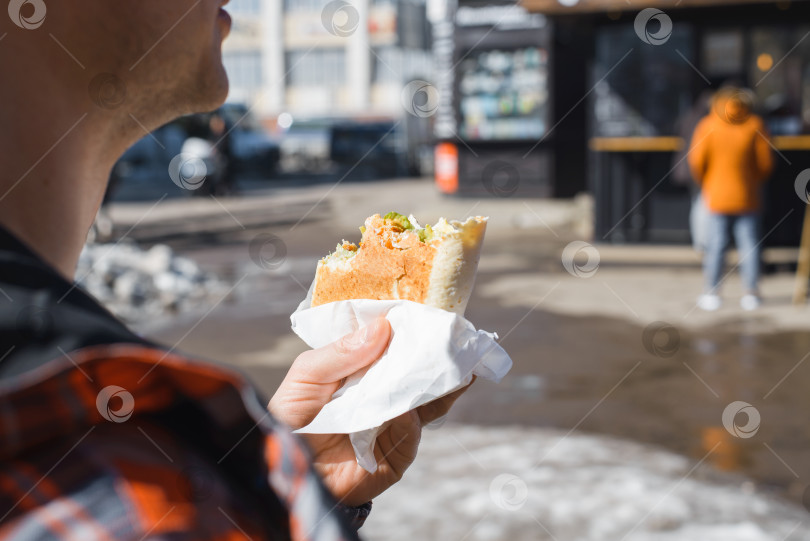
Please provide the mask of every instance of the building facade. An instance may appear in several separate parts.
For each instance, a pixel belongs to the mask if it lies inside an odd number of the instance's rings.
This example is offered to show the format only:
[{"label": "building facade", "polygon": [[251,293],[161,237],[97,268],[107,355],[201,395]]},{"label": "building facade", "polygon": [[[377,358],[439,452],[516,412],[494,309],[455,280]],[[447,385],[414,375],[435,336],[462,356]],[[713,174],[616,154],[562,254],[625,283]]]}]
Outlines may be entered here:
[{"label": "building facade", "polygon": [[284,112],[296,117],[398,117],[402,115],[401,94],[404,86],[413,79],[431,80],[433,76],[429,29],[424,0],[232,0],[228,7],[233,19],[232,32],[223,49],[223,58],[231,83],[229,101],[247,103],[260,117],[273,118]]}]

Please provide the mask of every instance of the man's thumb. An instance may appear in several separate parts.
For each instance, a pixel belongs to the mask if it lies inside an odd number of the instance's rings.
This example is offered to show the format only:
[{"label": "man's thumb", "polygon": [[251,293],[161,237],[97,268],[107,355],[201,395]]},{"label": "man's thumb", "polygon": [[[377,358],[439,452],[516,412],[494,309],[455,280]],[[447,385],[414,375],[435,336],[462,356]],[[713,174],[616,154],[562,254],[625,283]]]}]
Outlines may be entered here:
[{"label": "man's thumb", "polygon": [[371,324],[324,347],[306,352],[299,356],[294,365],[298,378],[306,378],[307,382],[323,384],[338,382],[373,363],[380,357],[387,347],[391,334],[390,323],[383,317],[377,319]]}]

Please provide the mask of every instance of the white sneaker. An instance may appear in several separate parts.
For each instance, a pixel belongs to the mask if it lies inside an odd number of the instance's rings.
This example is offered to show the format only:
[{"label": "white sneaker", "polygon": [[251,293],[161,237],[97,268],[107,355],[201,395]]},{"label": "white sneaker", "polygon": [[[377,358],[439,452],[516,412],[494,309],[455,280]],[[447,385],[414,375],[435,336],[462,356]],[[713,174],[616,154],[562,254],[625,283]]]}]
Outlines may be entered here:
[{"label": "white sneaker", "polygon": [[757,309],[761,306],[762,302],[760,298],[756,295],[752,294],[747,294],[742,297],[740,301],[740,305],[742,309],[748,311],[752,311]]},{"label": "white sneaker", "polygon": [[703,294],[698,298],[697,305],[702,310],[711,312],[717,310],[721,307],[722,303],[721,299],[718,295],[714,294]]}]

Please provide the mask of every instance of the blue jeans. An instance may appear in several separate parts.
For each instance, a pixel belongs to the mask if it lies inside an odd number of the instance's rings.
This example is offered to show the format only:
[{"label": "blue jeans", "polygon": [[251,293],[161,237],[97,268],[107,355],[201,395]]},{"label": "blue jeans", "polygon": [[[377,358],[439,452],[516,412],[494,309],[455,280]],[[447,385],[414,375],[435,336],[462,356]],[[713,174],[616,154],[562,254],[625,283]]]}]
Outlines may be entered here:
[{"label": "blue jeans", "polygon": [[693,248],[699,252],[705,252],[706,248],[707,227],[707,223],[709,211],[705,204],[702,194],[700,192],[693,198],[690,213],[690,231],[692,239]]},{"label": "blue jeans", "polygon": [[725,252],[729,239],[729,229],[733,230],[735,242],[739,253],[740,263],[740,270],[746,292],[756,294],[758,290],[760,263],[759,213],[754,213],[735,215],[718,214],[713,212],[709,212],[706,231],[706,251],[704,255],[703,267],[706,292],[718,294],[725,260]]}]

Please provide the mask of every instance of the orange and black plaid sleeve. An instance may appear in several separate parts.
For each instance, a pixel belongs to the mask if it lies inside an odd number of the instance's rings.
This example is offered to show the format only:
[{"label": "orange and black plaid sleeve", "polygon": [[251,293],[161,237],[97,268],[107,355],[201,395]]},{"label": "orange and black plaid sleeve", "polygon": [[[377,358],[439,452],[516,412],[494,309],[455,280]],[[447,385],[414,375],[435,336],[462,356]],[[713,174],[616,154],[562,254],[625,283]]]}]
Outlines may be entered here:
[{"label": "orange and black plaid sleeve", "polygon": [[215,365],[197,362],[148,347],[123,345],[80,350],[16,377],[0,381],[0,540],[193,539],[197,540],[284,539],[321,541],[358,538],[312,469],[307,452],[294,435],[271,418],[258,394],[239,374]]}]

